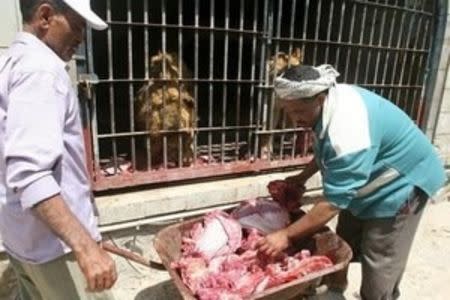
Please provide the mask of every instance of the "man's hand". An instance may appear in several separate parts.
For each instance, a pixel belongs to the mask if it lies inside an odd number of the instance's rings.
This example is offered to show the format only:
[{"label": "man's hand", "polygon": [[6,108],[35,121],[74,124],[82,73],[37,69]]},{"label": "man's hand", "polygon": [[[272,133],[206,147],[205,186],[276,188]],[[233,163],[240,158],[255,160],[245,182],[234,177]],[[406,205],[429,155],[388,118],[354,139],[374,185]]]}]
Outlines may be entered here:
[{"label": "man's hand", "polygon": [[284,228],[280,230],[269,234],[257,242],[256,246],[259,252],[274,258],[280,255],[282,251],[288,248],[290,244],[287,232]]},{"label": "man's hand", "polygon": [[70,210],[60,195],[56,195],[40,202],[32,208],[39,218],[60,238],[72,249],[80,268],[87,280],[87,290],[97,292],[111,288],[117,279],[117,275],[114,262],[111,258],[90,235],[85,228]]},{"label": "man's hand", "polygon": [[99,292],[111,288],[117,279],[117,274],[115,264],[111,257],[98,245],[96,244],[87,251],[75,252],[75,256],[82,271],[87,281],[87,290],[93,292]]}]

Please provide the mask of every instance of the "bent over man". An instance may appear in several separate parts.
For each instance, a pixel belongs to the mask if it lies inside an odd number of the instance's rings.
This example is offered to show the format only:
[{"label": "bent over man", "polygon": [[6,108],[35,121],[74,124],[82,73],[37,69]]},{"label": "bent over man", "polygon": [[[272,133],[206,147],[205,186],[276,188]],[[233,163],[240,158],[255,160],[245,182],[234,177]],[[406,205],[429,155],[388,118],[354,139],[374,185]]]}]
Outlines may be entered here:
[{"label": "bent over man", "polygon": [[[399,284],[402,277],[415,233],[427,200],[436,193],[446,180],[443,166],[431,143],[409,117],[400,109],[383,97],[357,86],[336,83],[338,72],[327,64],[318,67],[306,66],[292,67],[274,81],[275,92],[281,99],[281,104],[296,125],[312,128],[315,136],[314,158],[300,174],[286,179],[288,187],[297,186],[301,192],[306,181],[319,170],[322,176],[324,197],[301,219],[284,229],[269,235],[259,243],[259,250],[269,255],[275,255],[287,248],[291,241],[304,237],[322,227],[332,218],[339,213],[337,233],[346,240],[353,249],[354,257],[362,262],[362,284],[360,290],[361,298],[367,300],[386,300],[399,298]],[[347,286],[346,271],[336,275],[329,285],[330,290],[337,297]],[[282,203],[284,199],[275,199]]]}]

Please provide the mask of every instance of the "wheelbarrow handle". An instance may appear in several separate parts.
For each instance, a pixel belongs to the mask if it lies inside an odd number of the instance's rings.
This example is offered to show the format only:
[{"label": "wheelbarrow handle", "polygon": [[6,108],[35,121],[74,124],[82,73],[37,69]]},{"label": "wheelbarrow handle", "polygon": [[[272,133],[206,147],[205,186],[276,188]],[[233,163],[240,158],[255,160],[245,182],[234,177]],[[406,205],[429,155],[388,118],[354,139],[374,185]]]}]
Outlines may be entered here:
[{"label": "wheelbarrow handle", "polygon": [[161,270],[165,270],[165,269],[164,265],[158,262],[153,261],[131,251],[130,250],[121,248],[107,242],[102,242],[102,247],[104,250],[114,254],[130,260],[147,267],[153,268]]}]

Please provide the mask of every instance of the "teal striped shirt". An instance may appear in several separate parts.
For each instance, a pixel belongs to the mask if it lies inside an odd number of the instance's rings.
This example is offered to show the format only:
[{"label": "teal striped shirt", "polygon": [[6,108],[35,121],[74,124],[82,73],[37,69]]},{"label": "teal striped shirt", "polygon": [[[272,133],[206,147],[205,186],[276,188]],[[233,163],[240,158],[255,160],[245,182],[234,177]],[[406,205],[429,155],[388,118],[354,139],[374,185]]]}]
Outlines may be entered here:
[{"label": "teal striped shirt", "polygon": [[317,138],[314,146],[315,158],[321,170],[325,197],[337,207],[349,210],[352,214],[361,218],[378,218],[394,216],[415,186],[423,190],[431,198],[444,183],[446,179],[443,165],[436,151],[428,139],[409,117],[401,109],[382,97],[360,87],[342,84],[337,84],[335,91],[331,114],[325,134],[321,137],[323,118],[314,127]]}]

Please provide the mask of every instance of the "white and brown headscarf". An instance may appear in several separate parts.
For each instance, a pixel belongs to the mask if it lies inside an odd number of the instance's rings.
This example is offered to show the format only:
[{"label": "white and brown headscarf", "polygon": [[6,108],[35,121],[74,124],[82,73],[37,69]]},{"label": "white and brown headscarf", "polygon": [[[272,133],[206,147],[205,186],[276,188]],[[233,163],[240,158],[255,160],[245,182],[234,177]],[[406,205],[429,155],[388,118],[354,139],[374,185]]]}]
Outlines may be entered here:
[{"label": "white and brown headscarf", "polygon": [[336,92],[335,94],[336,78],[340,75],[331,65],[325,64],[317,67],[313,67],[320,75],[317,79],[311,80],[295,81],[284,78],[282,76],[275,78],[274,85],[275,92],[279,98],[288,100],[291,99],[300,99],[309,98],[318,94],[328,89],[328,94],[323,106],[322,113],[322,130],[319,135],[320,140],[324,137],[329,125],[336,106]]},{"label": "white and brown headscarf", "polygon": [[319,93],[328,89],[336,84],[336,78],[340,74],[330,65],[325,64],[317,67],[312,67],[320,74],[319,78],[313,80],[295,81],[290,80],[283,77],[283,74],[275,79],[274,84],[275,92],[279,98],[286,99],[290,99],[309,98]]}]

